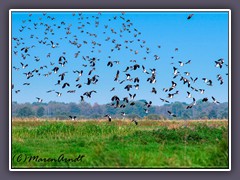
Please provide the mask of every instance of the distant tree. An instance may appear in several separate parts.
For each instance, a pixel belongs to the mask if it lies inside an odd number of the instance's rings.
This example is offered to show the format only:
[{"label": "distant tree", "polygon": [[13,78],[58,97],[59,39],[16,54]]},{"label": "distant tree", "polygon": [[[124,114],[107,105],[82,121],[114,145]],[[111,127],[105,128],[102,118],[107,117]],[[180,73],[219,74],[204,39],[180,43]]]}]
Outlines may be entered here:
[{"label": "distant tree", "polygon": [[161,120],[166,120],[167,119],[164,115],[160,115],[159,118]]},{"label": "distant tree", "polygon": [[189,119],[190,117],[190,115],[188,113],[184,112],[182,116],[183,119]]},{"label": "distant tree", "polygon": [[150,114],[148,115],[144,118],[151,120],[160,120],[160,116],[156,114]]},{"label": "distant tree", "polygon": [[97,114],[93,114],[89,117],[95,119],[99,118],[103,118],[103,115]]},{"label": "distant tree", "polygon": [[32,108],[26,106],[20,109],[19,110],[17,116],[20,117],[27,117],[34,116],[35,113],[34,112],[32,109]]},{"label": "distant tree", "polygon": [[178,116],[176,117],[180,117],[178,118],[182,117],[182,114],[185,109],[184,108],[183,104],[180,102],[176,102],[172,104],[172,112]]},{"label": "distant tree", "polygon": [[99,104],[95,103],[94,104],[92,107],[93,112],[96,114],[103,114],[103,110],[101,106]]},{"label": "distant tree", "polygon": [[227,119],[228,117],[228,112],[222,112],[221,115],[222,120],[223,119]]},{"label": "distant tree", "polygon": [[77,104],[73,103],[71,103],[67,106],[71,109],[69,109],[70,114],[74,115],[78,115],[80,113],[80,109]]},{"label": "distant tree", "polygon": [[45,109],[43,107],[39,107],[37,110],[36,114],[38,117],[42,117],[44,115]]},{"label": "distant tree", "polygon": [[[109,103],[100,105],[96,103],[92,105],[86,102],[74,103],[68,103],[51,101],[47,103],[40,103],[36,102],[32,103],[25,103],[19,104],[16,102],[12,102],[12,116],[26,117],[35,115],[41,117],[41,112],[38,112],[40,107],[43,107],[45,110],[44,115],[51,117],[56,117],[60,119],[66,119],[70,115],[75,115],[80,118],[95,118],[102,117],[106,114],[110,114],[114,118],[122,118],[121,111],[125,112],[126,116],[133,114],[137,115],[141,118],[148,116],[150,114],[154,114],[160,116],[166,117],[168,119],[198,119],[215,118],[228,119],[228,103],[222,103],[218,106],[214,105],[213,103],[205,102],[204,103],[200,100],[198,100],[196,105],[190,109],[185,109],[189,103],[181,102],[174,102],[165,104],[161,106],[157,106],[153,105],[149,108],[149,112],[148,114],[144,111],[145,105],[146,100],[140,100],[135,102],[135,106],[130,106],[129,104],[122,101],[118,104],[124,104],[127,106],[124,108],[116,108]],[[169,110],[177,115],[177,118],[173,118],[166,112]],[[27,109],[23,107],[28,107]]]},{"label": "distant tree", "polygon": [[208,118],[211,119],[217,118],[217,115],[215,110],[211,110],[209,113]]},{"label": "distant tree", "polygon": [[131,119],[134,118],[141,119],[141,117],[136,114],[131,114],[127,115],[127,118]]},{"label": "distant tree", "polygon": [[207,119],[208,117],[206,112],[201,112],[199,116],[200,119]]},{"label": "distant tree", "polygon": [[69,118],[68,116],[70,115],[65,112],[63,112],[57,111],[55,117],[57,119],[61,120],[65,120]]}]

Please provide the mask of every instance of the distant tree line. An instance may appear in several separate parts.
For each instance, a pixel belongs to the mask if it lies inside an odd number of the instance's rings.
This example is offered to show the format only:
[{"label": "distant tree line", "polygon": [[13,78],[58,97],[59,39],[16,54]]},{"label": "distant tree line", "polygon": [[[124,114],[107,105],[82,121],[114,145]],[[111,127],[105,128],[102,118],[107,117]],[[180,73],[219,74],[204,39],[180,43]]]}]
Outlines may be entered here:
[{"label": "distant tree line", "polygon": [[197,104],[190,109],[186,109],[187,103],[183,102],[176,102],[169,104],[165,104],[161,106],[151,106],[149,109],[149,113],[145,113],[144,108],[144,100],[135,101],[135,106],[127,105],[124,109],[120,108],[115,108],[108,104],[100,105],[96,103],[92,105],[88,103],[84,102],[78,103],[67,103],[51,101],[48,103],[36,103],[38,102],[30,103],[26,103],[20,104],[16,102],[12,102],[12,117],[38,117],[47,118],[66,119],[70,115],[77,116],[77,119],[92,119],[103,118],[105,114],[110,114],[114,118],[123,118],[121,115],[121,111],[126,113],[126,118],[131,118],[135,117],[140,119],[144,118],[157,120],[174,119],[168,115],[168,110],[172,112],[178,117],[174,118],[175,119],[228,119],[228,104],[227,102],[217,105],[213,103],[207,102],[197,101]]}]

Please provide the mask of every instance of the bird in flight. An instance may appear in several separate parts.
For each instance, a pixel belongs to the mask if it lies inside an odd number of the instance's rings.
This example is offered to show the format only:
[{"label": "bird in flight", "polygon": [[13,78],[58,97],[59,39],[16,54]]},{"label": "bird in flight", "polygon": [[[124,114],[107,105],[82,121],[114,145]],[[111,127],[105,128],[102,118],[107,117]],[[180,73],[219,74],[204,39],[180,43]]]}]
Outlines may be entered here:
[{"label": "bird in flight", "polygon": [[69,116],[69,117],[71,120],[75,120],[76,118],[76,116]]},{"label": "bird in flight", "polygon": [[40,103],[44,100],[40,98],[38,98],[40,97],[36,97],[38,102]]},{"label": "bird in flight", "polygon": [[112,119],[110,115],[108,114],[107,114],[103,117],[108,117],[108,120],[110,123]]},{"label": "bird in flight", "polygon": [[167,111],[170,116],[176,117],[176,115],[170,111]]},{"label": "bird in flight", "polygon": [[195,14],[189,14],[187,18],[187,20],[190,20],[193,16]]}]

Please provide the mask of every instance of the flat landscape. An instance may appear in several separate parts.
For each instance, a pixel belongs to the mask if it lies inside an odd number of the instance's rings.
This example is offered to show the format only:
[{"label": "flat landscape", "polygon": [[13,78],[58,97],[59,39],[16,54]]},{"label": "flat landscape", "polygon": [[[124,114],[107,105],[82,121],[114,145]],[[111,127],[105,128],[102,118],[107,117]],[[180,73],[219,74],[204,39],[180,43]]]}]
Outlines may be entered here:
[{"label": "flat landscape", "polygon": [[228,168],[228,120],[139,120],[137,126],[129,120],[114,120],[109,123],[106,119],[98,120],[77,120],[75,121],[67,120],[29,119],[12,118],[12,168],[142,168],[224,168]]}]

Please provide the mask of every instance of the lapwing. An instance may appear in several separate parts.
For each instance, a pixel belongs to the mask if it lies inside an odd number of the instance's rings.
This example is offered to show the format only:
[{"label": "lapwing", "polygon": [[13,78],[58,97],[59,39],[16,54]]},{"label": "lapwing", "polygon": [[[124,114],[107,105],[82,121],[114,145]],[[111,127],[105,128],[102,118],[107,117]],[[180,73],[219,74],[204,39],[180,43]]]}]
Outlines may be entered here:
[{"label": "lapwing", "polygon": [[187,20],[190,20],[194,14],[190,14],[189,16],[188,14]]},{"label": "lapwing", "polygon": [[36,97],[38,102],[40,103],[44,100],[40,98],[38,98],[40,97]]},{"label": "lapwing", "polygon": [[70,119],[74,121],[76,118],[76,116],[69,116]]},{"label": "lapwing", "polygon": [[107,114],[103,117],[108,117],[108,120],[110,123],[112,119],[110,115],[108,114]]},{"label": "lapwing", "polygon": [[213,103],[218,105],[219,104],[220,104],[219,100],[218,102],[212,95]]},{"label": "lapwing", "polygon": [[162,98],[159,99],[163,102],[170,103],[169,101]]},{"label": "lapwing", "polygon": [[170,111],[167,111],[169,115],[174,116],[172,117],[176,117],[176,115]]}]

